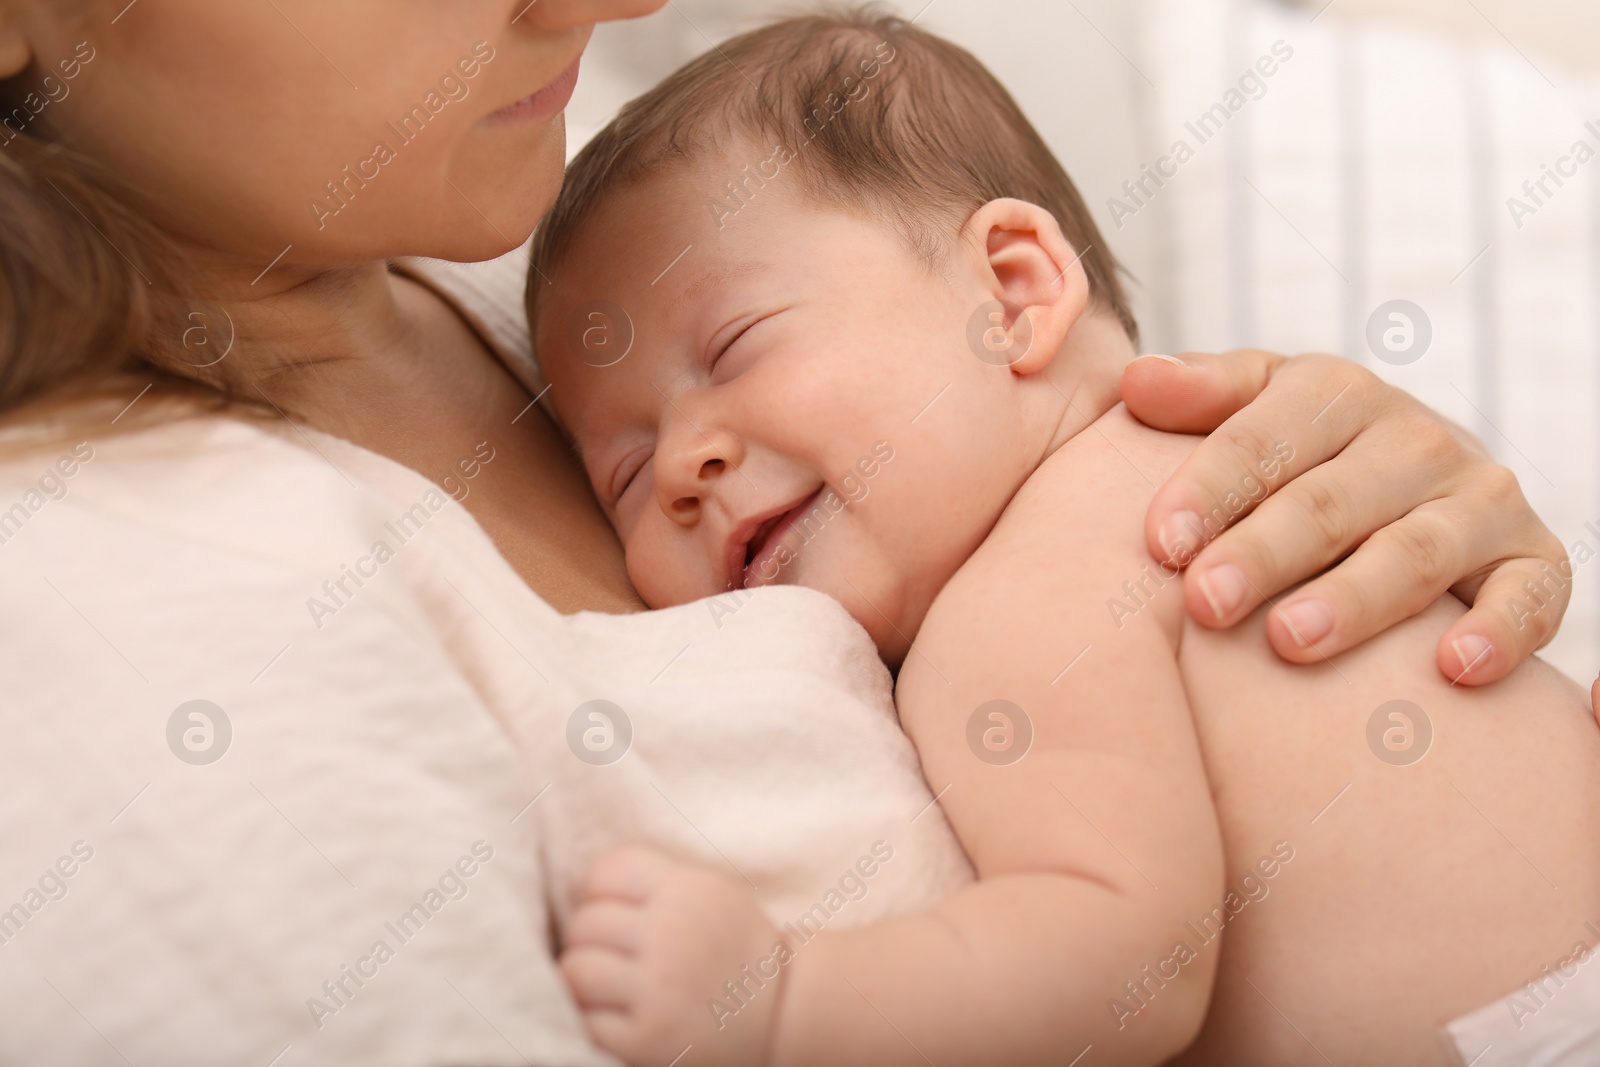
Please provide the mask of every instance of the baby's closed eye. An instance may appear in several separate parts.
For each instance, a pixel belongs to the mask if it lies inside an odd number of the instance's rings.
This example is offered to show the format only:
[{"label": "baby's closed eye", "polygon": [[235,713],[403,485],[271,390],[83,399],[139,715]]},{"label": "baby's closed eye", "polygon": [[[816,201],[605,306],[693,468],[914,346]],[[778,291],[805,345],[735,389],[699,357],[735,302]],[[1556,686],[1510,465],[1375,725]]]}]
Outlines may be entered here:
[{"label": "baby's closed eye", "polygon": [[649,464],[653,457],[653,448],[643,447],[625,456],[614,471],[610,481],[611,489],[607,499],[614,508]]},{"label": "baby's closed eye", "polygon": [[748,370],[759,350],[749,343],[761,328],[771,323],[781,312],[765,312],[745,317],[730,324],[714,336],[708,350],[712,354],[708,364],[713,384],[722,384]]}]

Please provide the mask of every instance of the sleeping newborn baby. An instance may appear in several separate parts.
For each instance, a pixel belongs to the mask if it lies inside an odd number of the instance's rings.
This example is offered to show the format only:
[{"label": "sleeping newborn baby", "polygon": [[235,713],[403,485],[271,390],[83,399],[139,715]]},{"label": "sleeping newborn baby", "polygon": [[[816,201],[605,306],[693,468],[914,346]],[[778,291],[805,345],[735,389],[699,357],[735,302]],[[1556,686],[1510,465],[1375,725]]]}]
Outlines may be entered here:
[{"label": "sleeping newborn baby", "polygon": [[[1489,690],[1452,689],[1433,670],[1434,643],[1463,607],[1445,598],[1383,637],[1316,668],[1280,663],[1255,625],[1215,632],[1187,623],[1176,573],[1203,532],[1168,543],[1169,561],[1150,559],[1142,524],[1149,498],[1195,443],[1139,425],[1119,405],[1120,374],[1134,358],[1134,325],[1112,260],[1069,178],[999,84],[965,51],[897,20],[847,12],[782,22],[723,45],[632,105],[582,153],[535,246],[529,310],[554,406],[624,544],[633,583],[654,608],[708,599],[708,611],[730,610],[768,585],[804,585],[841,601],[895,671],[898,716],[978,879],[918,913],[803,938],[771,921],[746,884],[641,846],[601,857],[563,934],[562,968],[597,1043],[633,1064],[1160,1063],[1406,1063],[1492,1062],[1594,1013],[1600,967],[1580,966],[1600,935],[1600,735],[1578,688],[1536,660]],[[1286,439],[1259,478],[1271,483],[1293,465],[1297,442]]]}]

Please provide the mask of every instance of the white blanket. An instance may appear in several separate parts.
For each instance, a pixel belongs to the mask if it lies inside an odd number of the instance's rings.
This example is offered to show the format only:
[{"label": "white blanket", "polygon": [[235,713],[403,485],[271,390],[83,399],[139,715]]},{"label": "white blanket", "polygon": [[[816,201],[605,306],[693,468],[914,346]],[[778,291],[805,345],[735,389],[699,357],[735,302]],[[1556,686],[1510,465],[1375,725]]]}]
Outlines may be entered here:
[{"label": "white blanket", "polygon": [[[466,512],[413,472],[333,438],[225,421],[199,421],[136,436],[98,437],[0,465],[0,666],[0,1004],[0,1064],[155,1064],[592,1065],[612,1062],[590,1047],[552,964],[552,935],[591,856],[614,843],[648,841],[749,881],[778,923],[850,924],[918,906],[971,876],[896,724],[887,677],[866,635],[832,600],[804,590],[774,589],[743,602],[640,616],[562,618],[527,591]],[[633,735],[625,756],[608,766],[583,761],[568,741],[572,713],[596,698],[624,707]],[[872,877],[845,876],[869,855]]]},{"label": "white blanket", "polygon": [[[889,677],[867,635],[831,598],[800,588],[770,588],[623,619],[590,614],[570,619],[566,634],[570,658],[562,667],[571,705],[602,699],[623,709],[631,724],[631,747],[615,764],[591,765],[548,737],[548,723],[528,719],[549,768],[550,792],[534,807],[549,856],[558,914],[564,921],[575,884],[593,857],[606,848],[632,840],[650,841],[750,884],[779,925],[795,920],[826,899],[840,924],[855,924],[925,906],[972,878],[971,871],[921,776],[915,755],[894,714]],[[863,886],[847,875],[859,860],[893,854]],[[594,744],[616,743],[590,707],[579,719]],[[584,749],[582,731],[567,738]],[[841,877],[848,906],[839,906]]]}]

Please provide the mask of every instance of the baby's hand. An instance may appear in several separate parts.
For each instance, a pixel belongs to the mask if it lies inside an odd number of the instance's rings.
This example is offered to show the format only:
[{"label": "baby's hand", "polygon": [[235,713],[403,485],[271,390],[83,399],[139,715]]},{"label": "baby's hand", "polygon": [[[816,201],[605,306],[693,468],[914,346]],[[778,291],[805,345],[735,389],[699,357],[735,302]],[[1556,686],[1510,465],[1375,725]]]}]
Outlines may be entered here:
[{"label": "baby's hand", "polygon": [[763,915],[747,885],[677,861],[647,848],[628,848],[605,854],[591,866],[582,902],[568,926],[559,966],[574,994],[592,1038],[601,1047],[633,1065],[653,1067],[704,1065],[749,1066],[767,1061],[781,982],[780,964],[790,957],[777,928]]}]

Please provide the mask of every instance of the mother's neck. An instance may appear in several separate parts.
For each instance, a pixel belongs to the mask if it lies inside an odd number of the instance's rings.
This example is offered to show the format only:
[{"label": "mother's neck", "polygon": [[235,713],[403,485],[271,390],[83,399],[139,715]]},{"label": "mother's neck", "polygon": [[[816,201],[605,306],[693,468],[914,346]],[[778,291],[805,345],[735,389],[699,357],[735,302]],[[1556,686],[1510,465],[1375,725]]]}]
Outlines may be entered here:
[{"label": "mother's neck", "polygon": [[216,345],[231,337],[233,346],[225,359],[209,368],[176,368],[249,400],[265,400],[287,413],[322,424],[363,381],[405,373],[406,367],[416,368],[428,351],[425,307],[412,284],[391,273],[383,260],[357,266],[315,271],[277,268],[252,280],[212,273],[210,305],[224,314],[217,322],[213,312],[203,312],[207,345]]}]

